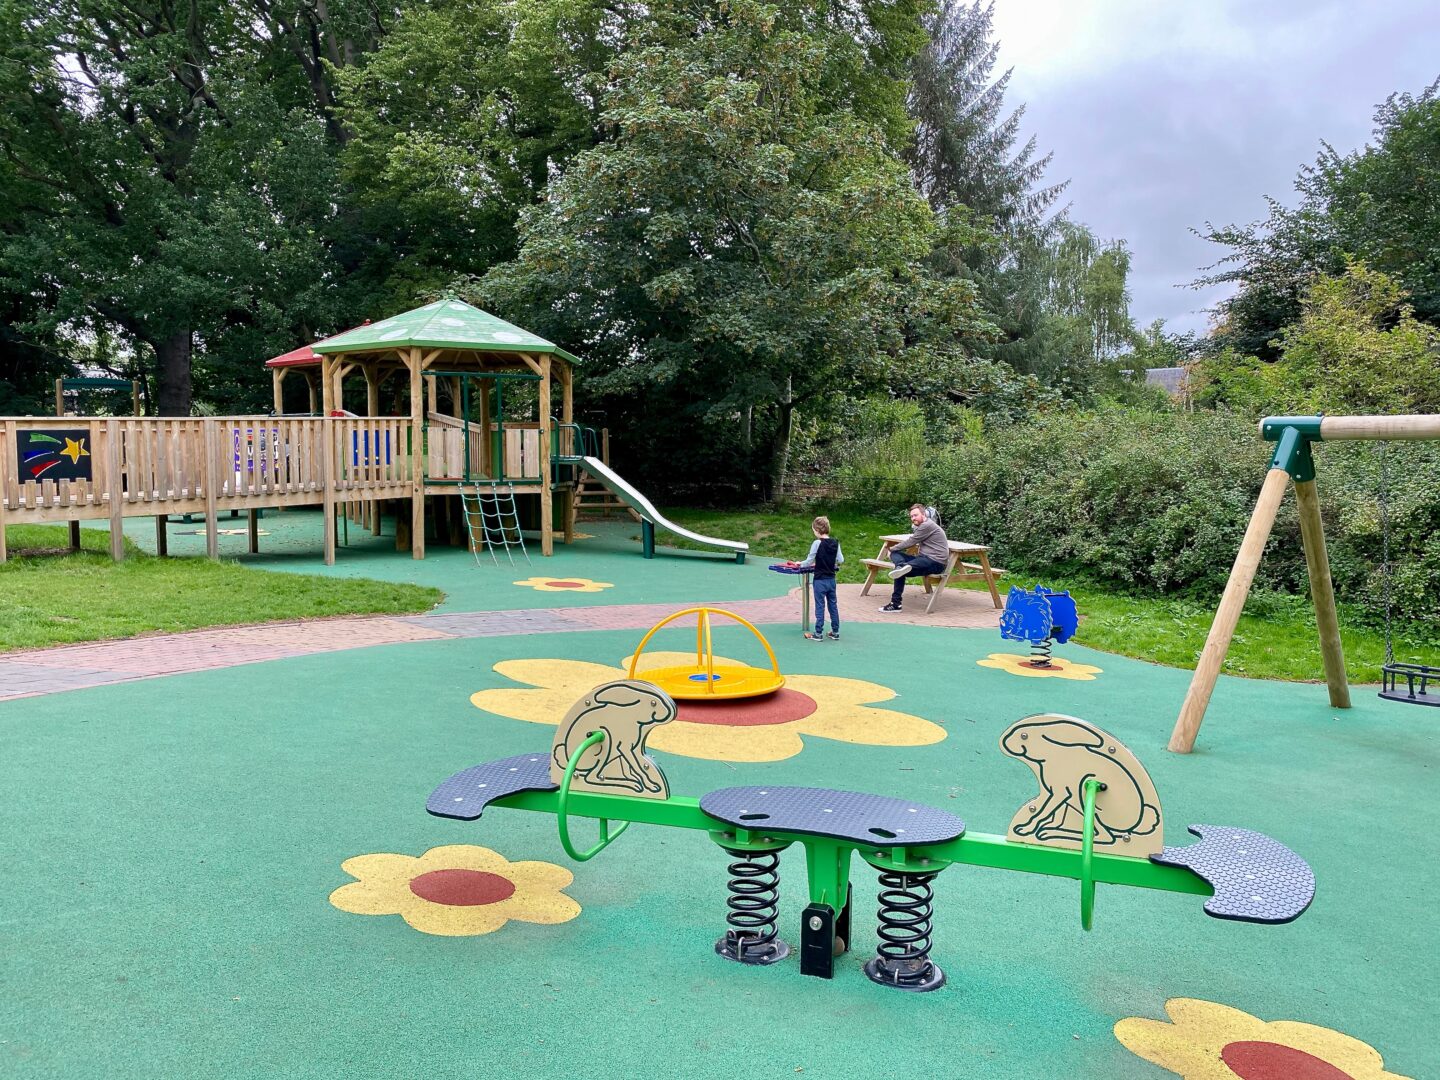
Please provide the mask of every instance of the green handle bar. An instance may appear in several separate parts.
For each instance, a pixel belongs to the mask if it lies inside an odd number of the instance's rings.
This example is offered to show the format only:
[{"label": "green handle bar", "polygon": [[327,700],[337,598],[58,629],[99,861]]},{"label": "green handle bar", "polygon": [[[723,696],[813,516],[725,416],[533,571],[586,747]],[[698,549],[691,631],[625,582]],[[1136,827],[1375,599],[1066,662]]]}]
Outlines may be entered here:
[{"label": "green handle bar", "polygon": [[565,769],[559,789],[556,804],[557,825],[561,846],[572,859],[582,862],[591,859],[621,835],[632,822],[626,821],[613,833],[609,832],[610,819],[600,818],[600,840],[595,846],[583,852],[577,851],[569,836],[567,807],[573,775],[583,754],[590,748],[605,739],[605,732],[597,731],[591,733],[570,758]]},{"label": "green handle bar", "polygon": [[1083,930],[1089,931],[1092,927],[1096,884],[1093,872],[1094,843],[1096,800],[1098,792],[1105,789],[1106,785],[1092,777],[1085,780],[1082,785],[1083,825],[1080,874],[1081,896],[1081,921]]}]

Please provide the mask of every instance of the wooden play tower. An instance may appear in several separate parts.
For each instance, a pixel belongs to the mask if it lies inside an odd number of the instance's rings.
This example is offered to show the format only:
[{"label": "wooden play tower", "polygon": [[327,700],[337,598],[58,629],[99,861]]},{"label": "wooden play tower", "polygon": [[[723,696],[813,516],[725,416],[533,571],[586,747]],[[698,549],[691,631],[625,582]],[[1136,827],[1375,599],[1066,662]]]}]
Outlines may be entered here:
[{"label": "wooden play tower", "polygon": [[[284,379],[294,371],[308,381],[311,408],[318,402],[322,416],[345,415],[346,379],[364,378],[366,416],[380,416],[383,396],[407,403],[411,431],[422,433],[403,447],[377,446],[371,454],[408,454],[414,483],[409,520],[401,525],[415,558],[423,558],[425,499],[457,501],[463,493],[503,484],[508,495],[537,497],[542,555],[554,553],[554,503],[559,498],[566,542],[573,536],[573,477],[559,468],[581,454],[579,429],[573,422],[574,357],[559,346],[457,299],[444,299],[399,315],[364,325],[270,361],[277,413],[284,413]],[[452,506],[439,516],[456,521],[459,515]],[[399,374],[402,384],[387,389],[386,383]]]}]

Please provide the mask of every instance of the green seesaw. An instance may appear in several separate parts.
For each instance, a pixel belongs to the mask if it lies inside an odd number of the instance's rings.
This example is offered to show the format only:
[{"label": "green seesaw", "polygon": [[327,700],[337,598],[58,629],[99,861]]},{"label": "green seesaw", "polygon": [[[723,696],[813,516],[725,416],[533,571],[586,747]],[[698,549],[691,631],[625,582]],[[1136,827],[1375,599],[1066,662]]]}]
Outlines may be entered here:
[{"label": "green seesaw", "polygon": [[[948,811],[900,799],[824,788],[755,786],[721,789],[698,799],[670,794],[664,775],[644,750],[648,732],[676,715],[674,701],[656,685],[629,678],[600,685],[575,704],[559,725],[550,752],[520,755],[473,767],[448,778],[430,796],[426,808],[436,816],[473,821],[489,806],[555,813],[562,847],[577,862],[592,859],[635,823],[704,831],[731,856],[727,929],[714,948],[722,955],[745,964],[775,964],[791,952],[778,933],[778,869],[780,852],[796,843],[804,848],[809,891],[800,929],[801,973],[830,978],[835,956],[850,948],[851,866],[855,853],[879,872],[879,946],[864,970],[873,981],[903,989],[928,990],[944,985],[944,973],[930,960],[934,879],[946,867],[963,864],[1071,878],[1080,882],[1081,926],[1090,930],[1098,883],[1208,896],[1204,910],[1217,918],[1263,923],[1287,923],[1302,914],[1314,896],[1314,876],[1305,861],[1268,836],[1238,828],[1192,824],[1198,843],[1166,848],[1159,800],[1144,767],[1118,740],[1085,721],[1058,715],[1027,716],[1003,733],[1001,749],[1031,767],[1040,790],[1018,810],[1005,836],[967,832],[963,820]],[[600,838],[584,849],[572,837],[572,818],[597,818]]]}]

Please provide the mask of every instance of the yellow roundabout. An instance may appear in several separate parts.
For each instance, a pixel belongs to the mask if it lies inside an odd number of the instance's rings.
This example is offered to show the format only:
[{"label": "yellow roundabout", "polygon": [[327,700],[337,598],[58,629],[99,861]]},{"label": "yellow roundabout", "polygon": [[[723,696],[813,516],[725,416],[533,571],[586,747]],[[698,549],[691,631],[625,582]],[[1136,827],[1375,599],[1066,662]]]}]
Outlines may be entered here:
[{"label": "yellow roundabout", "polygon": [[[678,619],[692,614],[697,616],[695,663],[648,668],[642,676],[677,700],[716,700],[759,697],[776,692],[785,685],[785,678],[781,673],[773,650],[761,632],[745,618],[724,609],[705,607],[683,609],[663,619],[648,631],[630,659],[628,677],[635,678],[641,656],[646,646],[658,631]],[[763,647],[770,661],[769,669],[731,663],[716,664],[712,638],[711,615],[725,616],[750,630]]]}]

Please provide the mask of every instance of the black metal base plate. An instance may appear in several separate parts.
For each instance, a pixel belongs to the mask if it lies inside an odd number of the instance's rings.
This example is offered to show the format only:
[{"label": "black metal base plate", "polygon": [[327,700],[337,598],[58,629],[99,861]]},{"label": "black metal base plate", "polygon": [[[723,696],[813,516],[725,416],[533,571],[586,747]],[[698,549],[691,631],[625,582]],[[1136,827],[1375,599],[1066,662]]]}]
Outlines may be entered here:
[{"label": "black metal base plate", "polygon": [[892,988],[915,992],[926,992],[938,989],[946,984],[946,976],[939,966],[927,961],[927,967],[914,972],[905,970],[895,963],[876,956],[862,967],[867,977],[878,984]]},{"label": "black metal base plate", "polygon": [[790,946],[778,937],[767,946],[757,948],[742,935],[730,931],[715,942],[715,950],[718,955],[743,964],[761,966],[767,966],[785,960],[790,954]]}]

